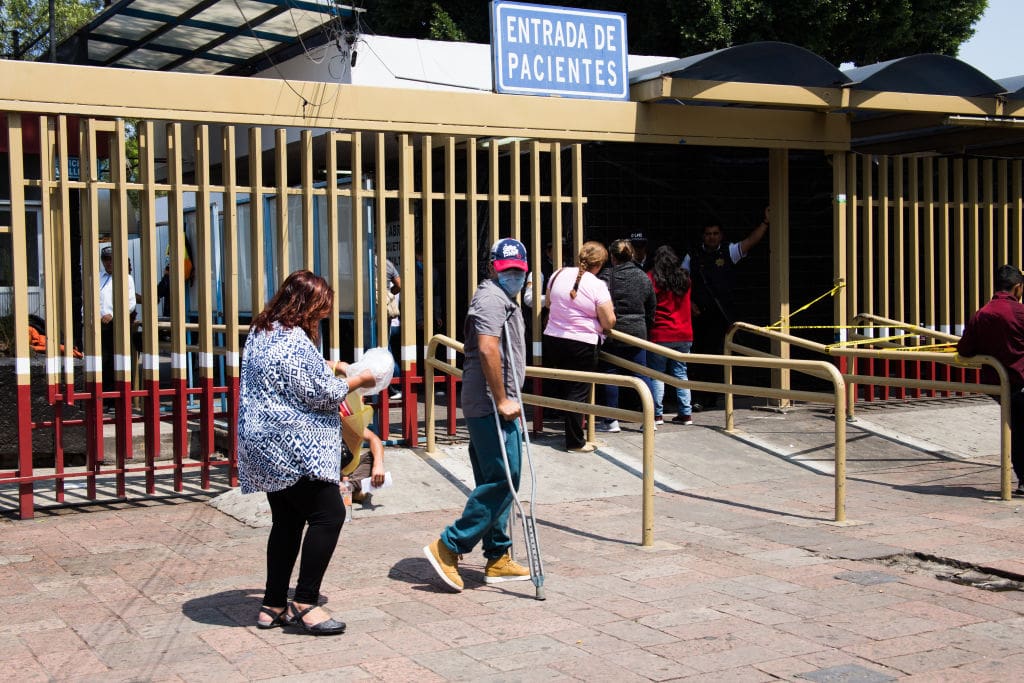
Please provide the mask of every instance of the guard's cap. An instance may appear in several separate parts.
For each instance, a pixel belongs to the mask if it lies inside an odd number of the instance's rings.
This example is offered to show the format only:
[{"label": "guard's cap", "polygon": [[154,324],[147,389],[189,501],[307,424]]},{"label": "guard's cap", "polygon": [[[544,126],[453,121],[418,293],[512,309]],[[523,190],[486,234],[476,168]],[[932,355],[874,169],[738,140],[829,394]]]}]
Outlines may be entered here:
[{"label": "guard's cap", "polygon": [[109,246],[105,246],[100,250],[100,255],[102,259],[112,258],[112,248]]},{"label": "guard's cap", "polygon": [[504,238],[495,242],[491,249],[491,262],[495,270],[499,272],[509,269],[516,269],[524,271],[529,271],[526,248],[520,241],[510,238]]}]

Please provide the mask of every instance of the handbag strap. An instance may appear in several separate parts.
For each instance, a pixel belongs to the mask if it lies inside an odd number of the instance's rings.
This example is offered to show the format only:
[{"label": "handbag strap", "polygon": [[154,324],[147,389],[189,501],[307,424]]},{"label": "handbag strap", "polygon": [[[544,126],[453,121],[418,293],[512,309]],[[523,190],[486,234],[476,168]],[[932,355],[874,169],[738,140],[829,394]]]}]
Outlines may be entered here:
[{"label": "handbag strap", "polygon": [[554,283],[557,278],[566,268],[562,267],[552,275],[548,282],[547,289],[547,295],[544,302],[545,307],[550,307],[550,298]]}]

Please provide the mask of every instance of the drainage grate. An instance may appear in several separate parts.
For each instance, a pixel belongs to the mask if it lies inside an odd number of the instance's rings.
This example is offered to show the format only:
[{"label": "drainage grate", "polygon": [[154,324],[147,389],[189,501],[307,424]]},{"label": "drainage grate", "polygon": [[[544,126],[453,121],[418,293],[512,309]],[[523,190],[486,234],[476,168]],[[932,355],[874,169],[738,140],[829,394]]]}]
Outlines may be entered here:
[{"label": "drainage grate", "polygon": [[818,683],[886,683],[897,680],[896,678],[883,672],[872,670],[856,664],[846,664],[848,665],[837,666],[820,669],[815,671],[801,674],[797,677]]}]

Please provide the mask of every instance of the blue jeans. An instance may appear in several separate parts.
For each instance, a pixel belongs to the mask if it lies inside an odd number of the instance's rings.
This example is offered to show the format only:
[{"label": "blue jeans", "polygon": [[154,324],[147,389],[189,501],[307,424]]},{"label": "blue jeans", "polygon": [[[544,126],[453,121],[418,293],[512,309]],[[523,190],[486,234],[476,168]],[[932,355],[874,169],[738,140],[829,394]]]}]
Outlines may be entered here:
[{"label": "blue jeans", "polygon": [[[650,353],[647,358],[647,366],[653,370],[665,373],[669,374],[676,379],[684,380],[688,379],[686,363],[669,359],[659,354]],[[675,388],[678,407],[677,411],[680,416],[689,416],[691,412],[691,393],[690,389]],[[665,383],[658,380],[652,380],[652,390],[656,416],[663,416],[663,401],[665,389]],[[666,342],[660,344],[670,349],[683,353],[689,353],[693,342]]]},{"label": "blue jeans", "polygon": [[[501,558],[512,545],[506,529],[513,495],[509,488],[498,439],[499,435],[493,413],[485,417],[466,418],[470,436],[469,452],[476,487],[469,496],[461,517],[441,533],[440,539],[453,553],[464,554],[471,552],[478,542],[482,542],[484,556],[489,559]],[[520,483],[522,437],[518,420],[509,422],[502,421],[502,437],[504,441],[513,483],[517,491]]]},{"label": "blue jeans", "polygon": [[399,364],[401,357],[400,326],[389,325],[388,347],[394,359],[393,374],[393,378],[397,379],[401,377],[401,368]]},{"label": "blue jeans", "polygon": [[[602,350],[642,366],[647,366],[647,355],[646,350],[630,346],[614,346],[606,345]],[[645,375],[638,375],[617,366],[607,364],[602,369],[603,373],[636,376],[643,380],[653,394],[654,389],[649,378]],[[616,408],[619,406],[619,387],[609,384],[604,386],[604,406]]]}]

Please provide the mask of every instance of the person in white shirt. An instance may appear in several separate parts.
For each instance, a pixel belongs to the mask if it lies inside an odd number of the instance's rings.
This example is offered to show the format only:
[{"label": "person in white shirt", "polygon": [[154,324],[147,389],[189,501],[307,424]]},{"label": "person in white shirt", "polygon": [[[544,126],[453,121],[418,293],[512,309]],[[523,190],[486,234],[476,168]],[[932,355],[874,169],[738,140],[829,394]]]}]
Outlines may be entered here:
[{"label": "person in white shirt", "polygon": [[[100,332],[102,363],[101,367],[103,388],[104,392],[116,391],[115,358],[115,332],[116,326],[114,318],[114,281],[112,251],[111,246],[104,246],[100,253],[102,268],[99,275]],[[128,297],[128,316],[136,309],[136,290],[134,280],[130,272],[124,276],[127,290],[132,294]],[[104,410],[109,411],[114,410],[115,400],[111,398],[104,398]],[[128,319],[120,323],[129,335]]]},{"label": "person in white shirt", "polygon": [[[694,246],[684,258],[681,267],[690,272],[692,285],[691,309],[693,333],[692,353],[722,355],[724,338],[735,319],[733,292],[735,284],[735,266],[763,239],[769,228],[770,210],[766,207],[760,223],[740,242],[726,242],[720,221],[712,216],[704,222],[701,243]],[[693,380],[723,383],[722,367],[696,364],[690,376]],[[718,392],[697,392],[691,406],[693,413],[717,406]]]}]

